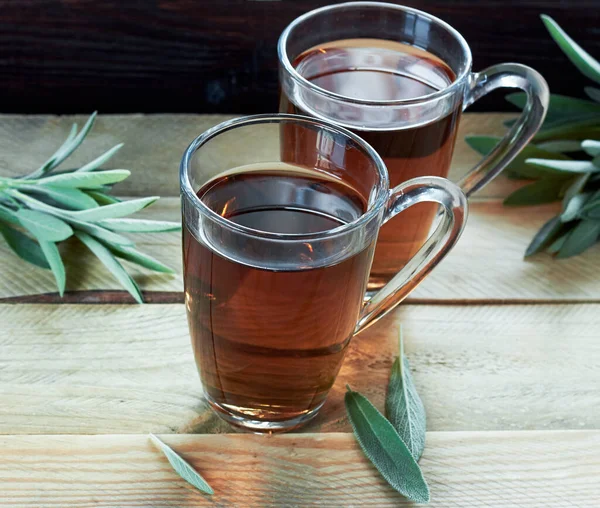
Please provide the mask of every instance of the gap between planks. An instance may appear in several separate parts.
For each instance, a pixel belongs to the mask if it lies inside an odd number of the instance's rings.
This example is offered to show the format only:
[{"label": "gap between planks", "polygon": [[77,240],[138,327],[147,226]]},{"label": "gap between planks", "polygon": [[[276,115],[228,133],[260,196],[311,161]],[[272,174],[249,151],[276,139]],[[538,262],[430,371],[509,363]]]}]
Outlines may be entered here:
[{"label": "gap between planks", "polygon": [[[414,506],[390,488],[362,454],[351,433],[268,436],[246,435],[169,435],[160,437],[199,471],[214,489],[215,495],[210,497],[197,492],[176,475],[162,454],[154,448],[146,435],[48,436],[0,436],[0,505],[13,508],[63,506],[76,508],[149,506],[156,507],[239,506],[258,507],[283,506]],[[530,508],[597,506],[600,502],[600,431],[530,432],[431,432],[427,434],[425,453],[419,462],[430,487],[433,507],[495,507],[520,506]]]}]

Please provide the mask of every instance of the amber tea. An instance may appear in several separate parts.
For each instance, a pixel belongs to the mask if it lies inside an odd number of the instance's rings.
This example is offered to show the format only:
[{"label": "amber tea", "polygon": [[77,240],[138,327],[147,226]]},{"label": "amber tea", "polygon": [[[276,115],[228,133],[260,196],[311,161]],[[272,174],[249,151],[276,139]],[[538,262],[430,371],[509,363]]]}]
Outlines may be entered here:
[{"label": "amber tea", "polygon": [[[410,45],[387,40],[371,39],[347,39],[334,41],[311,48],[299,55],[292,64],[297,72],[313,84],[323,89],[352,99],[377,101],[414,99],[426,96],[448,87],[456,77],[449,66],[433,54]],[[390,128],[392,109],[381,107],[376,112],[364,111],[364,118],[357,118],[355,109],[344,111],[346,105],[332,101],[328,117],[343,125],[346,117],[353,131],[375,148],[387,166],[391,187],[418,176],[447,176],[451,160],[461,108],[460,104],[448,114],[424,125],[419,125],[398,129]],[[435,204],[423,203],[404,212],[401,221],[391,221],[381,228],[371,271],[370,288],[376,288],[384,284],[414,255],[428,236],[437,208]],[[312,115],[310,104],[302,104],[300,100],[282,95],[280,111]],[[358,123],[362,124],[361,128],[354,127]]]},{"label": "amber tea", "polygon": [[[372,258],[373,242],[361,251],[333,265],[309,269],[304,268],[315,254],[310,241],[305,242],[296,269],[278,269],[271,266],[251,266],[228,258],[226,245],[208,245],[184,229],[185,294],[193,348],[207,399],[219,410],[225,409],[232,415],[271,422],[301,420],[321,406],[336,377],[357,321],[366,285],[365,276]],[[197,196],[212,210],[236,224],[271,233],[304,234],[330,230],[356,219],[365,212],[367,204],[361,195],[350,187],[309,168],[293,167],[279,164],[247,172],[237,170],[209,182],[198,191]],[[238,243],[235,247],[240,253],[251,246]]]}]

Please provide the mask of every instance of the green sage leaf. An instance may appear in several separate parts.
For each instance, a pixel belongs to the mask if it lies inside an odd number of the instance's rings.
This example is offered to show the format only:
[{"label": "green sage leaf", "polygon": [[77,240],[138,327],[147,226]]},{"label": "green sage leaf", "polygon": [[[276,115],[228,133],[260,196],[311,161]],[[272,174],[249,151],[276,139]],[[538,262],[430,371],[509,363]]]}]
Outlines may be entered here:
[{"label": "green sage leaf", "polygon": [[99,221],[98,224],[109,229],[114,231],[133,232],[164,232],[177,231],[181,230],[181,224],[173,222],[137,219],[132,219],[123,218],[119,219],[107,219]]},{"label": "green sage leaf", "polygon": [[9,246],[15,254],[25,261],[39,267],[46,269],[50,269],[50,266],[40,246],[37,242],[21,232],[6,225],[0,224],[0,232]]},{"label": "green sage leaf", "polygon": [[587,95],[593,100],[600,103],[600,89],[592,87],[584,87],[584,90]]},{"label": "green sage leaf", "polygon": [[542,226],[542,227],[536,234],[527,248],[525,253],[525,257],[528,257],[542,251],[543,250],[554,241],[564,228],[563,224],[560,219],[560,216],[555,216]]},{"label": "green sage leaf", "polygon": [[127,247],[118,245],[110,245],[108,247],[111,252],[118,257],[155,271],[163,273],[174,273],[173,270],[159,261],[131,247]]},{"label": "green sage leaf", "polygon": [[589,156],[595,157],[600,156],[600,141],[594,140],[585,140],[581,142],[581,147]]},{"label": "green sage leaf", "polygon": [[553,39],[554,39],[561,49],[582,74],[595,82],[600,83],[600,63],[596,60],[573,40],[552,18],[546,15],[541,15],[541,18]]},{"label": "green sage leaf", "polygon": [[563,184],[563,181],[559,179],[547,179],[540,180],[522,187],[511,194],[504,200],[504,204],[508,206],[522,206],[543,204],[553,202],[559,199]]},{"label": "green sage leaf", "polygon": [[561,249],[565,242],[568,235],[568,231],[567,233],[562,234],[553,242],[546,248],[546,251],[550,254],[556,254]]},{"label": "green sage leaf", "polygon": [[43,239],[38,238],[39,244],[45,256],[55,278],[59,293],[61,297],[64,295],[66,280],[65,268],[58,249],[55,243],[42,240]]},{"label": "green sage leaf", "polygon": [[92,188],[108,184],[119,182],[127,178],[130,174],[130,170],[120,169],[110,170],[96,172],[70,173],[64,173],[44,178],[39,181],[39,185],[45,186],[50,185],[58,187],[79,188]]},{"label": "green sage leaf", "polygon": [[[563,177],[564,175],[556,170],[532,166],[526,163],[526,160],[531,158],[542,159],[555,159],[570,160],[567,156],[544,150],[533,144],[529,144],[513,159],[506,169],[509,172],[516,173],[519,177],[524,178],[539,179],[548,176],[556,176]],[[501,139],[500,137],[488,136],[469,136],[465,138],[468,145],[483,155],[488,155]]]},{"label": "green sage leaf", "polygon": [[97,169],[111,158],[123,145],[123,143],[120,143],[107,151],[101,155],[97,158],[76,170],[76,172],[86,172],[93,171]]},{"label": "green sage leaf", "polygon": [[596,116],[583,120],[567,120],[564,124],[552,126],[539,131],[533,139],[536,144],[546,141],[561,139],[564,140],[580,140],[596,138],[600,136],[600,126],[598,126],[598,118]]},{"label": "green sage leaf", "polygon": [[[554,124],[561,123],[567,120],[577,119],[581,120],[595,118],[600,112],[600,105],[590,101],[557,94],[551,94],[546,117],[543,128],[548,128]],[[527,94],[520,92],[508,94],[505,99],[521,109],[523,109],[527,100]]]},{"label": "green sage leaf", "polygon": [[591,193],[583,193],[574,195],[568,202],[563,212],[560,217],[561,222],[568,222],[574,220],[578,218],[583,206],[591,197]]},{"label": "green sage leaf", "polygon": [[121,284],[134,298],[139,303],[143,303],[143,299],[139,288],[133,279],[129,275],[122,266],[115,258],[108,248],[89,235],[81,231],[75,231],[75,235],[88,247]]},{"label": "green sage leaf", "polygon": [[15,212],[8,208],[6,208],[0,205],[0,221],[9,224],[20,226],[20,222],[16,216],[16,212]]},{"label": "green sage leaf", "polygon": [[58,242],[69,238],[73,233],[72,228],[65,222],[57,217],[39,211],[22,208],[15,213],[21,225],[40,241],[53,242]]},{"label": "green sage leaf", "polygon": [[424,406],[413,381],[408,360],[404,354],[402,330],[400,328],[399,339],[399,346],[400,352],[393,365],[389,382],[386,400],[386,416],[396,430],[416,461],[420,459],[425,447],[426,427],[426,415]]},{"label": "green sage leaf", "polygon": [[390,485],[401,494],[415,502],[426,503],[430,501],[430,491],[419,466],[393,426],[363,395],[348,388],[345,398],[346,409],[357,440],[365,454]]},{"label": "green sage leaf", "polygon": [[95,200],[79,189],[64,187],[57,187],[49,185],[39,185],[35,186],[31,185],[20,186],[20,190],[24,191],[43,194],[47,196],[55,202],[68,207],[72,209],[79,210],[99,207]]},{"label": "green sage leaf", "polygon": [[69,134],[66,139],[63,143],[47,161],[37,170],[34,173],[30,174],[28,178],[36,178],[49,172],[55,167],[54,162],[71,144],[75,138],[77,134],[78,125],[75,122],[72,126]]},{"label": "green sage leaf", "polygon": [[176,473],[184,480],[196,488],[200,491],[209,495],[213,495],[214,491],[199,473],[186,461],[181,457],[171,448],[154,435],[150,434],[149,436],[153,444],[164,454]]},{"label": "green sage leaf", "polygon": [[583,252],[588,248],[595,244],[600,234],[600,221],[590,220],[581,220],[568,234],[562,246],[555,257],[562,259],[574,256]]},{"label": "green sage leaf", "polygon": [[160,198],[157,196],[153,196],[153,197],[141,198],[103,206],[91,209],[74,212],[71,212],[71,216],[78,220],[95,222],[107,219],[117,218],[126,216],[136,212],[150,205]]},{"label": "green sage leaf", "polygon": [[591,173],[587,173],[578,176],[573,179],[565,191],[563,201],[563,211],[567,206],[569,201],[576,195],[582,192],[587,183],[590,178]]},{"label": "green sage leaf", "polygon": [[537,158],[526,159],[527,163],[538,167],[551,169],[567,173],[584,173],[600,171],[600,168],[596,167],[591,161],[567,160],[548,160]]},{"label": "green sage leaf", "polygon": [[96,201],[99,205],[106,205],[121,202],[121,200],[113,196],[108,195],[103,192],[92,190],[87,190],[86,193]]},{"label": "green sage leaf", "polygon": [[576,152],[581,151],[581,144],[579,141],[571,140],[559,140],[555,141],[549,141],[536,144],[538,148],[547,152],[555,153]]},{"label": "green sage leaf", "polygon": [[84,232],[109,245],[133,246],[134,242],[130,239],[124,236],[104,228],[96,224],[80,221],[65,217],[65,220],[71,224],[76,229]]}]

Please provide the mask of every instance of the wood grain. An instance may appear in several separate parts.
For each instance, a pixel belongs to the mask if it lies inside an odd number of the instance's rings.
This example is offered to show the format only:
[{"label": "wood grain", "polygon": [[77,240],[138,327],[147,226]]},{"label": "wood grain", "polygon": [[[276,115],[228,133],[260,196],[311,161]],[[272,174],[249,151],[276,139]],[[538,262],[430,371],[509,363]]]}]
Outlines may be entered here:
[{"label": "wood grain", "polygon": [[[195,491],[174,473],[166,460],[143,435],[67,436],[0,436],[0,478],[4,480],[0,505],[13,508],[69,506],[75,508],[102,507],[151,507],[242,506],[248,507],[363,506],[415,506],[388,486],[360,451],[352,434],[335,433],[326,435],[291,435],[277,436],[235,435],[205,436],[163,436],[164,440],[189,461],[206,479],[216,492],[212,498]],[[591,507],[600,504],[600,453],[600,431],[561,431],[557,432],[476,432],[428,433],[426,449],[420,463],[430,487],[433,507],[498,507],[517,506],[531,508]]]},{"label": "wood grain", "polygon": [[[574,258],[558,261],[543,253],[525,261],[522,253],[535,233],[558,209],[555,205],[524,208],[503,207],[498,200],[471,202],[467,229],[454,250],[409,298],[410,302],[472,302],[585,301],[600,301],[600,288],[596,276],[600,271],[600,245]],[[133,302],[109,272],[74,239],[61,247],[67,266],[67,292],[86,291],[80,295],[74,293],[67,296],[67,301],[129,303]],[[133,236],[140,250],[153,256],[176,270],[177,275],[156,274],[126,262],[127,268],[146,292],[163,292],[163,295],[149,295],[149,301],[165,302],[182,301],[182,279],[180,233],[165,233],[160,235],[142,234]],[[43,294],[33,302],[59,302],[53,277],[50,272],[30,265],[13,255],[6,244],[0,240],[0,298],[28,297],[11,301],[33,301],[30,295]],[[138,215],[144,217],[179,221],[179,199],[165,198]],[[111,290],[102,296],[93,292],[101,289]]]},{"label": "wood grain", "polygon": [[[106,168],[126,168],[132,170],[132,176],[114,188],[117,194],[135,196],[145,195],[179,196],[179,180],[178,175],[180,160],[189,143],[206,129],[232,117],[224,115],[100,115],[92,132],[83,144],[68,160],[67,167],[76,167],[88,162],[115,145],[121,142],[126,144],[107,164]],[[82,115],[46,116],[0,115],[0,176],[13,176],[30,172],[41,165],[66,138],[72,123],[83,125],[87,117]],[[511,114],[463,114],[450,177],[457,180],[479,161],[479,155],[469,148],[464,141],[464,136],[468,134],[500,135],[504,133],[503,121],[515,116]],[[504,197],[520,183],[500,177],[477,195],[491,197]],[[265,143],[275,142],[265,138]]]},{"label": "wood grain", "polygon": [[[417,386],[428,412],[428,430],[468,430],[589,429],[600,428],[600,378],[596,372],[600,361],[600,304],[462,306],[405,305],[352,341],[339,377],[322,411],[306,430],[349,431],[342,400],[346,383],[366,395],[382,410],[392,361],[397,354],[399,325],[403,323],[407,351]],[[231,428],[209,410],[203,399],[191,349],[183,305],[28,305],[0,305],[0,434],[16,434],[182,432],[232,432]]]},{"label": "wood grain", "polygon": [[[132,2],[81,0],[1,0],[0,5],[0,70],[3,78],[0,84],[0,110],[7,112],[82,112],[98,109],[104,112],[214,112],[245,113],[273,111],[277,106],[277,65],[276,42],[285,26],[304,12],[333,2],[329,0],[261,1],[229,0],[225,2],[202,0],[137,1]],[[454,26],[471,45],[476,71],[496,63],[517,61],[532,66],[545,75],[555,93],[581,95],[585,81],[550,38],[539,18],[541,12],[553,16],[593,56],[599,55],[597,0],[522,0],[508,4],[494,0],[428,0],[394,0],[432,13]],[[501,94],[496,94],[483,106],[495,110],[508,107]]]}]

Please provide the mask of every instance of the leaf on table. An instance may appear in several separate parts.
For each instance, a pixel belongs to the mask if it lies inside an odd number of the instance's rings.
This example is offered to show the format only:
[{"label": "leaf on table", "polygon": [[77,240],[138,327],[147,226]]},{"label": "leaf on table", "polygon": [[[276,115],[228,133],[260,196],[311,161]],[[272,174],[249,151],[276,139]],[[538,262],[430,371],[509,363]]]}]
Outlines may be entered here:
[{"label": "leaf on table", "polygon": [[600,219],[600,190],[597,190],[590,195],[588,200],[584,203],[580,211],[580,216],[583,218],[595,220]]},{"label": "leaf on table", "polygon": [[143,198],[134,199],[91,209],[74,212],[71,212],[71,216],[81,221],[88,221],[95,222],[108,219],[123,217],[134,213],[141,210],[154,203],[160,197],[156,196]]},{"label": "leaf on table", "polygon": [[113,183],[117,183],[127,178],[131,174],[129,170],[121,169],[115,169],[96,172],[84,172],[64,173],[51,176],[39,180],[39,185],[45,186],[50,185],[59,187],[78,188],[92,188]]},{"label": "leaf on table", "polygon": [[181,224],[175,222],[139,219],[120,218],[118,219],[108,219],[99,221],[98,224],[111,230],[115,231],[143,233],[144,232],[169,232],[181,230]]},{"label": "leaf on table", "polygon": [[163,442],[153,434],[149,434],[150,439],[152,442],[166,457],[176,473],[184,480],[196,488],[200,491],[209,495],[213,495],[214,491],[199,473],[186,461],[181,457],[170,447]]},{"label": "leaf on table", "polygon": [[575,140],[592,139],[600,136],[600,127],[598,124],[597,114],[594,117],[582,120],[575,119],[567,120],[564,124],[552,126],[539,131],[533,138],[535,143],[539,144],[545,141],[555,140],[559,139],[564,140]]},{"label": "leaf on table", "polygon": [[[526,163],[526,160],[531,158],[544,159],[549,159],[570,160],[569,157],[554,152],[546,151],[533,144],[529,144],[516,156],[506,168],[506,171],[514,173],[522,178],[539,179],[548,176],[553,176],[564,177],[562,173],[552,169],[535,167]],[[491,136],[467,136],[466,141],[469,146],[478,152],[483,155],[488,155],[502,138]]]},{"label": "leaf on table", "polygon": [[55,202],[68,207],[71,209],[79,210],[98,207],[98,205],[95,200],[84,192],[75,188],[61,187],[57,187],[49,185],[25,185],[20,187],[21,191],[35,193],[45,195]]},{"label": "leaf on table", "polygon": [[[557,94],[550,94],[548,109],[543,128],[549,128],[554,124],[561,123],[567,120],[596,118],[600,112],[600,105],[590,101],[571,97]],[[520,92],[509,94],[505,97],[507,101],[523,110],[527,100],[527,94]]]},{"label": "leaf on table", "polygon": [[109,245],[109,250],[116,256],[157,272],[171,274],[175,271],[163,264],[159,261],[133,248],[116,245]]},{"label": "leaf on table", "polygon": [[66,280],[65,268],[58,249],[55,243],[42,240],[38,238],[39,244],[45,256],[55,278],[60,296],[64,295]]},{"label": "leaf on table", "polygon": [[569,222],[578,218],[579,218],[581,212],[583,207],[586,203],[591,197],[592,193],[587,192],[574,195],[569,200],[566,205],[563,212],[560,217],[561,222]]},{"label": "leaf on table", "polygon": [[358,442],[365,454],[390,485],[402,495],[416,502],[427,504],[430,500],[430,492],[419,465],[390,422],[361,394],[353,391],[349,387],[345,397],[345,403],[348,416]]},{"label": "leaf on table", "polygon": [[594,140],[585,140],[581,142],[581,149],[591,156],[594,157],[600,156],[600,141]]},{"label": "leaf on table", "polygon": [[400,328],[399,339],[399,356],[393,364],[386,398],[386,416],[396,430],[416,461],[420,459],[425,447],[426,427],[426,415],[423,403],[417,392],[410,370],[409,362],[404,353],[402,330]]},{"label": "leaf on table", "polygon": [[75,231],[75,234],[104,265],[113,275],[119,282],[133,297],[139,303],[143,303],[143,299],[138,286],[112,254],[108,248],[86,233],[79,231]]},{"label": "leaf on table", "polygon": [[38,243],[21,232],[8,226],[0,225],[0,232],[11,249],[23,260],[41,268],[50,269],[50,266],[39,244]]},{"label": "leaf on table", "polygon": [[92,190],[86,190],[85,193],[95,200],[97,204],[102,205],[106,205],[121,202],[121,200],[113,196],[108,195],[103,192]]},{"label": "leaf on table", "polygon": [[15,213],[21,225],[40,241],[53,242],[57,242],[62,241],[70,237],[73,233],[72,227],[59,218],[39,211],[24,208],[20,208]]},{"label": "leaf on table", "polygon": [[563,233],[554,240],[546,249],[546,251],[550,254],[556,254],[561,249],[565,242],[568,235],[568,230],[567,232]]},{"label": "leaf on table", "polygon": [[543,204],[553,202],[559,199],[564,182],[559,179],[547,179],[534,182],[518,189],[511,194],[504,200],[504,204],[508,206],[519,206]]},{"label": "leaf on table", "polygon": [[592,99],[597,102],[600,103],[600,89],[593,87],[584,87],[584,90],[587,95]]},{"label": "leaf on table", "polygon": [[600,171],[600,168],[594,165],[591,161],[569,160],[549,160],[537,158],[526,159],[526,163],[539,167],[555,170],[564,174],[568,177],[570,173],[586,173]]},{"label": "leaf on table", "polygon": [[86,172],[93,171],[99,168],[103,164],[109,160],[123,145],[123,143],[120,143],[107,151],[95,159],[76,170],[76,172]]},{"label": "leaf on table", "polygon": [[569,201],[576,195],[583,191],[584,188],[590,178],[591,173],[588,173],[576,176],[566,189],[564,194],[563,203],[563,210],[565,209]]},{"label": "leaf on table", "polygon": [[20,226],[20,223],[16,215],[15,211],[4,207],[0,203],[0,221],[9,224]]},{"label": "leaf on table", "polygon": [[581,220],[568,234],[556,256],[557,258],[562,259],[578,255],[596,243],[600,234],[600,221],[592,220]]},{"label": "leaf on table", "polygon": [[68,217],[67,221],[76,229],[84,232],[105,243],[112,245],[112,244],[127,246],[133,246],[134,242],[130,239],[124,236],[104,228],[96,224],[79,221]]},{"label": "leaf on table", "polygon": [[551,219],[542,226],[542,227],[536,234],[527,248],[525,254],[526,258],[543,250],[554,241],[564,228],[563,224],[560,219],[560,216],[556,216]]},{"label": "leaf on table", "polygon": [[600,63],[597,61],[571,38],[552,18],[546,15],[541,15],[541,18],[552,37],[569,59],[579,70],[584,75],[595,82],[600,83]]},{"label": "leaf on table", "polygon": [[78,125],[75,122],[72,126],[69,134],[66,139],[45,163],[37,170],[33,173],[29,175],[29,178],[36,178],[43,175],[48,173],[54,167],[53,164],[57,159],[57,157],[67,149],[75,138],[77,134]]}]

